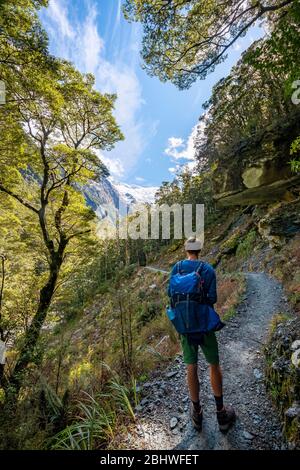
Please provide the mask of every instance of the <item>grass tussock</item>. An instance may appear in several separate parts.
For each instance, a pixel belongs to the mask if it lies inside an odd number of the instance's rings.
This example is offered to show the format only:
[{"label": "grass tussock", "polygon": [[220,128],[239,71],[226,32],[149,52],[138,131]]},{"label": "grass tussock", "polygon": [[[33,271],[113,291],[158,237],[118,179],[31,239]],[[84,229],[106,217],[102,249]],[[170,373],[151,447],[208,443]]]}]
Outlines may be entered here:
[{"label": "grass tussock", "polygon": [[216,305],[216,310],[225,322],[232,318],[236,313],[236,308],[239,304],[244,293],[246,288],[246,284],[244,276],[240,273],[221,274],[218,280],[218,301]]}]

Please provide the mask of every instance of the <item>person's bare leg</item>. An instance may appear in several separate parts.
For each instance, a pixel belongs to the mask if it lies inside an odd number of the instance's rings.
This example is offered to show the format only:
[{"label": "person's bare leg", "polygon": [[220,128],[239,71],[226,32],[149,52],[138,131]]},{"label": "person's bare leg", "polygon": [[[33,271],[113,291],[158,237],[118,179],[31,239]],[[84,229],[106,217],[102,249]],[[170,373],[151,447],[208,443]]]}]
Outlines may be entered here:
[{"label": "person's bare leg", "polygon": [[215,397],[221,397],[223,393],[222,386],[222,373],[221,369],[219,365],[210,365],[210,377],[212,389]]},{"label": "person's bare leg", "polygon": [[194,402],[199,402],[199,389],[200,391],[199,380],[198,375],[197,364],[189,364],[187,367],[187,381],[191,400]]},{"label": "person's bare leg", "polygon": [[187,380],[191,401],[192,401],[191,414],[193,425],[198,431],[202,431],[202,410],[199,399],[199,392],[200,388],[198,375],[197,364],[191,364],[187,366]]}]

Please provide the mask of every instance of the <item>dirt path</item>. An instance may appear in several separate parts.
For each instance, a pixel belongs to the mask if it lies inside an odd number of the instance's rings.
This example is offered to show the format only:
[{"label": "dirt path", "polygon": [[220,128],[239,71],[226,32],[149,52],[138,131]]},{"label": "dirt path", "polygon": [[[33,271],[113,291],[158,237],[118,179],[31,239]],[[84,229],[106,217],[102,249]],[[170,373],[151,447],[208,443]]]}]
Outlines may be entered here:
[{"label": "dirt path", "polygon": [[145,266],[145,270],[146,269],[152,272],[157,272],[165,274],[169,274],[171,272],[169,271],[168,271],[161,269],[157,267],[149,266]]},{"label": "dirt path", "polygon": [[175,361],[165,373],[163,377],[154,375],[152,379],[143,386],[143,398],[137,410],[139,421],[137,428],[127,437],[126,448],[203,450],[208,449],[276,449],[285,448],[282,438],[280,423],[276,412],[267,396],[264,383],[263,360],[262,350],[266,337],[270,320],[275,313],[289,310],[281,286],[275,280],[262,273],[245,273],[247,284],[247,290],[237,314],[218,335],[221,361],[224,375],[224,399],[235,407],[238,417],[237,421],[233,428],[225,435],[218,430],[215,414],[215,407],[208,376],[208,367],[201,353],[199,353],[199,373],[201,385],[201,401],[204,406],[204,418],[202,434],[195,431],[190,423],[188,408],[189,402],[185,379],[185,368],[180,355]]}]

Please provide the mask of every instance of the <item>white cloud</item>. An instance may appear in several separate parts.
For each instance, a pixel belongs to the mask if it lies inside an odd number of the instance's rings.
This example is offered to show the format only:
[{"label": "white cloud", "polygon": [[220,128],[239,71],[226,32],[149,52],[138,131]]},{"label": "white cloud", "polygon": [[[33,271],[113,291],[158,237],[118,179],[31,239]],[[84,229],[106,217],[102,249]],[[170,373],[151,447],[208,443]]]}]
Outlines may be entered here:
[{"label": "white cloud", "polygon": [[118,179],[120,179],[124,176],[125,172],[125,169],[120,159],[114,158],[109,158],[109,156],[105,156],[101,153],[99,156],[101,160],[106,166],[109,170],[111,174],[112,175]]},{"label": "white cloud", "polygon": [[112,34],[112,38],[114,37],[118,28],[120,24],[121,18],[121,0],[118,0],[117,11],[117,13],[114,24],[114,29]]},{"label": "white cloud", "polygon": [[[104,152],[107,166],[112,174],[125,176],[132,172],[143,150],[156,131],[156,123],[143,122],[140,118],[139,113],[144,103],[141,86],[135,70],[138,62],[138,55],[137,40],[138,30],[133,23],[126,48],[118,49],[118,55],[113,57],[111,62],[105,55],[105,43],[98,30],[97,14],[97,5],[95,1],[91,0],[84,2],[85,8],[82,8],[80,13],[86,12],[84,17],[78,15],[70,20],[70,14],[74,15],[71,0],[50,0],[48,9],[42,11],[42,20],[46,29],[49,33],[51,50],[57,55],[71,61],[83,72],[92,72],[96,78],[96,87],[103,93],[116,93],[118,97],[115,106],[114,115],[125,137],[125,141],[116,144],[116,148],[109,152]],[[119,1],[117,7],[113,34],[117,35],[121,20],[121,2]],[[120,34],[119,40],[124,39]],[[130,49],[130,57],[127,56]]]},{"label": "white cloud", "polygon": [[176,161],[184,159],[185,160],[189,160],[193,161],[195,157],[195,146],[194,141],[197,134],[198,127],[198,123],[193,129],[191,133],[186,142],[183,138],[172,137],[168,139],[168,146],[165,150],[165,154],[169,156]]},{"label": "white cloud", "polygon": [[[176,164],[168,169],[171,174],[175,175],[179,172],[184,170],[188,170],[189,172],[193,172],[198,164],[198,162],[195,157],[196,151],[196,146],[199,145],[200,141],[206,138],[205,133],[206,122],[207,122],[208,111],[202,115],[201,119],[193,128],[186,142],[183,138],[172,137],[168,139],[168,146],[165,150],[165,154],[171,157],[171,160]],[[188,162],[184,162],[185,159]],[[181,160],[178,164],[177,162]]]},{"label": "white cloud", "polygon": [[180,147],[183,147],[184,145],[184,140],[182,138],[178,138],[172,137],[168,139],[169,146],[172,150],[173,149]]},{"label": "white cloud", "polygon": [[48,7],[47,11],[47,15],[52,23],[54,23],[58,25],[60,31],[60,35],[61,35],[70,39],[74,39],[75,33],[68,19],[68,13],[65,5],[63,1],[57,0],[51,0]]},{"label": "white cloud", "polygon": [[168,169],[171,174],[175,175],[182,167],[181,165],[176,165],[175,167],[171,167]]},{"label": "white cloud", "polygon": [[83,30],[84,28],[84,34],[82,37],[82,48],[84,52],[84,56],[82,58],[84,61],[84,69],[86,72],[90,72],[97,75],[97,69],[99,66],[99,59],[101,51],[103,50],[104,44],[98,33],[96,23],[97,14],[96,9],[92,8],[84,23]]},{"label": "white cloud", "polygon": [[145,182],[145,179],[142,177],[136,177],[135,180],[142,183],[143,182]]}]

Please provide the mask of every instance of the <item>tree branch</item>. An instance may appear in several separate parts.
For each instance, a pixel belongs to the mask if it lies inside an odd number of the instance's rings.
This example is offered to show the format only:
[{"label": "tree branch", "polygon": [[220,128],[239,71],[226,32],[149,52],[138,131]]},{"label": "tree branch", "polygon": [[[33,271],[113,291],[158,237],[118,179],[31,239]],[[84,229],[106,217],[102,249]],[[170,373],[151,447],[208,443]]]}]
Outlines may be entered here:
[{"label": "tree branch", "polygon": [[0,295],[0,339],[3,341],[5,341],[4,331],[2,325],[2,303],[4,290],[5,280],[5,263],[6,259],[5,255],[1,254],[0,253],[1,267],[1,276]]},{"label": "tree branch", "polygon": [[[183,66],[178,68],[178,72],[201,75],[206,73],[210,68],[217,64],[231,46],[260,18],[267,13],[274,12],[279,10],[294,2],[291,0],[285,0],[278,4],[271,6],[263,5],[258,1],[241,12],[238,7],[237,9],[236,13],[232,12],[227,18],[227,21],[231,17],[230,22],[224,21],[219,31],[209,37],[204,38],[199,42],[193,44],[181,52],[177,50],[173,52],[179,53],[179,57],[173,60],[169,57],[164,56],[164,60],[168,61],[170,67],[180,63],[189,52],[194,49],[201,50],[200,48],[210,44],[214,44],[217,49],[214,57],[204,60],[202,64],[201,63],[189,69]],[[221,44],[221,38],[240,19],[249,13],[250,11],[256,9],[258,10],[254,17],[241,27],[241,30],[226,44]],[[217,40],[217,43],[212,43],[213,40]],[[237,5],[239,6],[243,3],[241,2]],[[165,6],[169,4],[166,2]]]},{"label": "tree branch", "polygon": [[195,69],[190,71],[182,69],[180,70],[186,71],[190,73],[194,73],[201,74],[207,71],[211,67],[218,62],[218,61],[231,46],[235,43],[237,39],[253,25],[257,20],[267,12],[276,11],[284,7],[293,2],[293,0],[286,0],[280,4],[276,6],[262,6],[259,11],[252,20],[247,23],[239,32],[223,49],[217,56],[199,72]]},{"label": "tree branch", "polygon": [[37,214],[39,214],[39,210],[26,201],[20,196],[14,193],[8,189],[6,188],[0,183],[0,191],[1,191],[7,194],[18,201],[19,202],[24,206],[32,211]]},{"label": "tree branch", "polygon": [[90,228],[89,230],[77,232],[68,237],[67,240],[68,242],[72,239],[79,236],[93,232],[92,231]]}]

